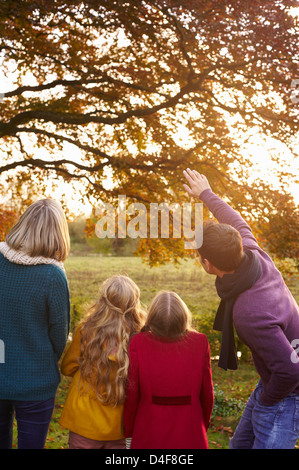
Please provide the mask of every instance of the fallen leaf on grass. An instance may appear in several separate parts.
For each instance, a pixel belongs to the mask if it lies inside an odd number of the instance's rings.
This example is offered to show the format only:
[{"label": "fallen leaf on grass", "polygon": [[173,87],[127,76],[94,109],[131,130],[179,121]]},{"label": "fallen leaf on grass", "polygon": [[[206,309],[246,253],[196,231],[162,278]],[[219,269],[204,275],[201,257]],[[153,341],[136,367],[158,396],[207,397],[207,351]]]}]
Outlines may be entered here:
[{"label": "fallen leaf on grass", "polygon": [[232,435],[233,435],[234,432],[233,431],[231,427],[223,427],[223,431],[228,433]]},{"label": "fallen leaf on grass", "polygon": [[221,448],[223,446],[221,444],[215,441],[210,441],[210,443],[217,447]]},{"label": "fallen leaf on grass", "polygon": [[233,431],[231,427],[229,426],[218,425],[220,426],[216,427],[216,432],[224,433],[225,432],[231,435],[233,435],[234,432]]}]

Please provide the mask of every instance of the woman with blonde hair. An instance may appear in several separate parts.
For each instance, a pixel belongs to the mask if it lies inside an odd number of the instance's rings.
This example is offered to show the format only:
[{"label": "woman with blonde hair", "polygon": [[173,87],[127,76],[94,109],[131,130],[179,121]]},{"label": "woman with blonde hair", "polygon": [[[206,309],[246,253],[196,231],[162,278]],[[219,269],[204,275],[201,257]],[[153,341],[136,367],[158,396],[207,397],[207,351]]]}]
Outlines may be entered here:
[{"label": "woman with blonde hair", "polygon": [[41,450],[44,446],[54,406],[55,395],[60,379],[58,361],[65,347],[69,330],[70,316],[69,290],[63,263],[69,254],[70,244],[67,222],[62,209],[58,203],[51,199],[42,199],[32,204],[23,214],[7,236],[5,242],[0,242],[0,338],[5,348],[0,361],[0,449],[11,448],[14,413],[16,417],[18,430],[18,449],[33,448]]},{"label": "woman with blonde hair", "polygon": [[128,377],[127,396],[124,408],[124,421],[125,437],[132,438],[131,449],[195,449],[208,448],[207,433],[213,406],[213,390],[210,361],[210,352],[207,337],[191,328],[191,313],[181,298],[174,292],[162,291],[154,298],[149,308],[145,326],[140,334],[134,336],[130,343],[129,354],[130,364]]},{"label": "woman with blonde hair", "polygon": [[76,330],[73,340],[62,361],[61,370],[64,375],[73,377],[64,408],[60,420],[60,424],[69,430],[69,449],[118,449],[125,448],[125,442],[122,425],[123,409],[128,368],[129,367],[128,346],[131,336],[139,332],[144,323],[143,319],[144,315],[140,305],[140,292],[138,287],[128,276],[116,275],[104,281],[99,297],[89,310],[87,315],[81,322]]}]

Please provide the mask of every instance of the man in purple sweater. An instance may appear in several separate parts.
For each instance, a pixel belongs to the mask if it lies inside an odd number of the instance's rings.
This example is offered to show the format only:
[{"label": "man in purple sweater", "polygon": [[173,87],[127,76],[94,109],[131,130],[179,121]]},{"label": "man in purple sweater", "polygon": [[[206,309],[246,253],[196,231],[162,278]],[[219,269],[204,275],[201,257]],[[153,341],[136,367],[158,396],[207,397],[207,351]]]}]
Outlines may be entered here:
[{"label": "man in purple sweater", "polygon": [[235,433],[230,443],[230,448],[237,449],[253,448],[258,449],[293,449],[299,436],[299,308],[297,304],[271,259],[259,246],[250,228],[240,215],[221,199],[213,193],[205,176],[189,169],[183,173],[188,183],[184,187],[190,196],[200,199],[219,222],[209,223],[204,226],[202,246],[198,250],[201,262],[207,273],[216,275],[216,288],[221,300],[215,319],[214,328],[222,331],[222,341],[219,366],[225,369],[237,369],[237,359],[234,341],[234,326],[239,337],[250,348],[255,366],[261,380],[250,397]]}]

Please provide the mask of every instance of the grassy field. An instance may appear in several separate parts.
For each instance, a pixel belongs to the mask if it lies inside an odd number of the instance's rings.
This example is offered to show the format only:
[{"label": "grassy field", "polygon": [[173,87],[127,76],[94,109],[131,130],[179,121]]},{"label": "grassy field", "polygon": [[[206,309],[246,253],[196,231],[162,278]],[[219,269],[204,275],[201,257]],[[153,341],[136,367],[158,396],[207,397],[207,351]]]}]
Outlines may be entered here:
[{"label": "grassy field", "polygon": [[[128,274],[140,287],[142,304],[147,305],[156,293],[163,289],[175,291],[180,295],[189,307],[195,319],[201,315],[216,311],[219,301],[214,286],[215,278],[206,274],[203,269],[190,260],[185,262],[178,268],[172,265],[163,266],[150,269],[137,258],[103,257],[96,255],[88,256],[70,256],[65,264],[71,293],[72,313],[71,330],[75,328],[79,320],[85,313],[87,306],[97,297],[100,285],[108,277],[114,274]],[[217,366],[217,361],[212,361],[213,379],[219,400],[214,408],[213,417],[208,433],[209,445],[211,449],[228,448],[229,441],[240,418],[244,406],[248,398],[258,381],[258,377],[252,364],[244,363],[241,358],[239,369],[235,371],[224,371]],[[68,432],[60,426],[58,422],[66,397],[70,379],[63,377],[58,389],[54,414],[51,422],[46,444],[47,449],[67,449]],[[297,301],[299,301],[299,281],[291,278],[288,283],[291,290]]]}]

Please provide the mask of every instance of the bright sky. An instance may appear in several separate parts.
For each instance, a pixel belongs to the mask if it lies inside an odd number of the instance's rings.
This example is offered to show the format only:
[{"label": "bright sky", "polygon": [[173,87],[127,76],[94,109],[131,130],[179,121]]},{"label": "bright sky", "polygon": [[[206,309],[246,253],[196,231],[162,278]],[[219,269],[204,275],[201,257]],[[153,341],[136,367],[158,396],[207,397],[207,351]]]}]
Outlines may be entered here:
[{"label": "bright sky", "polygon": [[[261,139],[260,144],[253,144],[247,145],[247,153],[251,160],[255,166],[251,176],[248,181],[249,184],[257,178],[261,178],[269,183],[275,188],[279,188],[281,184],[277,175],[277,173],[282,169],[290,172],[291,176],[288,180],[287,187],[288,191],[292,194],[296,203],[299,204],[299,157],[294,161],[290,151],[285,146],[281,146],[274,140],[269,139],[264,142]],[[280,157],[278,162],[273,161],[270,154],[273,153],[273,149],[279,152]],[[290,168],[287,168],[291,161],[293,163]],[[299,143],[298,145],[298,154],[299,152]],[[255,140],[258,142],[258,138]]]}]

